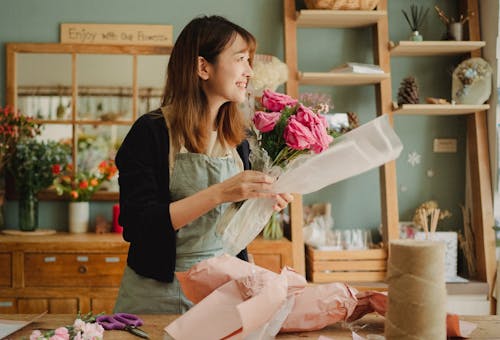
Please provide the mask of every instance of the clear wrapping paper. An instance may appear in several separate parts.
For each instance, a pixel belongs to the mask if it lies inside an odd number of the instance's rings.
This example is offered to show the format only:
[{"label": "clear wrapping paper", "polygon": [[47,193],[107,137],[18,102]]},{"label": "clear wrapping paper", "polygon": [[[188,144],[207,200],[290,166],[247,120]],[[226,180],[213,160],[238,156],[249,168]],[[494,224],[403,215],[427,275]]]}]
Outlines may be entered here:
[{"label": "clear wrapping paper", "polygon": [[[401,152],[403,147],[401,141],[390,125],[387,115],[383,115],[335,139],[327,151],[317,154],[310,154],[301,156],[289,164],[273,185],[273,193],[292,193],[307,194],[347,178],[360,174],[397,158]],[[269,220],[273,212],[273,200],[260,198],[246,200],[222,229],[223,251],[234,256],[247,246],[261,231]]]}]

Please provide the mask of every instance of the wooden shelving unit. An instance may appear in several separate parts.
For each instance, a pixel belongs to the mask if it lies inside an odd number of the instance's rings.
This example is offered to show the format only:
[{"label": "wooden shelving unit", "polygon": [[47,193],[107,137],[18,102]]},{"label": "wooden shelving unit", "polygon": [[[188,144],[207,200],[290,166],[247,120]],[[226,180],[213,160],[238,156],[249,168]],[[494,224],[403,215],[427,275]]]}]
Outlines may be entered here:
[{"label": "wooden shelving unit", "polygon": [[401,41],[395,44],[390,42],[391,56],[426,56],[449,55],[464,54],[479,50],[486,45],[484,41],[424,41],[420,42],[406,41]]},{"label": "wooden shelving unit", "polygon": [[[465,205],[470,211],[470,222],[474,232],[475,257],[477,272],[472,279],[488,284],[491,312],[494,313],[495,309],[494,300],[491,295],[496,270],[495,247],[495,235],[492,227],[494,224],[492,195],[486,110],[490,108],[488,104],[480,105],[437,105],[417,104],[415,105],[404,105],[399,109],[394,109],[394,113],[400,115],[410,114],[423,115],[465,115],[467,125],[466,140],[466,151],[467,155],[465,189]],[[479,0],[460,0],[460,13],[472,12],[476,14],[466,23],[469,41],[430,41],[418,42],[402,41],[395,45],[391,46],[391,57],[413,57],[463,54],[472,57],[481,57],[481,48],[485,46],[485,42],[481,41],[479,15]]]},{"label": "wooden shelving unit", "polygon": [[[299,85],[347,86],[372,85],[375,90],[377,115],[391,114],[391,100],[390,61],[388,33],[387,0],[380,0],[377,10],[369,11],[301,10],[297,12],[295,0],[284,0],[284,27],[285,59],[289,69],[290,76],[286,85],[286,93],[293,97],[299,97]],[[379,65],[384,74],[364,74],[321,72],[299,72],[298,68],[297,33],[298,28],[354,28],[371,27],[373,34],[373,46],[374,64]],[[384,244],[388,245],[388,240],[398,238],[398,212],[397,189],[395,173],[395,161],[386,164],[380,168],[381,221],[383,226]],[[305,257],[302,230],[303,225],[302,216],[302,198],[297,194],[291,205],[291,238],[293,250],[294,266],[297,272],[304,273],[305,269]],[[322,282],[339,280],[358,281],[374,281],[382,280],[385,274],[385,269],[378,268],[377,275],[366,274],[346,276],[324,275],[319,271],[313,270],[309,276],[314,282]],[[371,287],[373,282],[364,282],[365,286]],[[308,262],[315,261],[308,255]],[[367,252],[371,256],[373,252]]]},{"label": "wooden shelving unit", "polygon": [[298,77],[300,85],[315,85],[338,86],[372,85],[377,84],[386,79],[390,78],[390,73],[372,74],[360,74],[346,73],[324,72],[300,72]]},{"label": "wooden shelving unit", "polygon": [[471,114],[475,112],[480,111],[489,110],[489,104],[477,105],[466,105],[458,104],[454,105],[450,104],[404,104],[399,108],[395,109],[394,114],[405,115],[456,115]]},{"label": "wooden shelving unit", "polygon": [[351,10],[353,11],[345,10],[301,10],[296,13],[296,23],[298,27],[319,27],[342,28],[352,28],[370,26],[376,24],[378,21],[386,16],[386,11],[363,11]]}]

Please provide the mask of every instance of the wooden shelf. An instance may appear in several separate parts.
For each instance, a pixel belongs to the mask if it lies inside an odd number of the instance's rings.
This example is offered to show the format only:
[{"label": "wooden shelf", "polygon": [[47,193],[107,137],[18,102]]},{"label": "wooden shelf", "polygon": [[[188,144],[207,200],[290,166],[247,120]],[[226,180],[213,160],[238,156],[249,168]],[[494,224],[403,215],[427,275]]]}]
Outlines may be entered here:
[{"label": "wooden shelf", "polygon": [[296,22],[298,27],[320,27],[343,28],[352,28],[369,26],[374,25],[382,18],[386,16],[386,11],[376,10],[371,11],[349,10],[301,10],[296,13]]},{"label": "wooden shelf", "polygon": [[488,104],[478,105],[466,105],[458,104],[454,105],[450,104],[403,104],[401,108],[396,109],[394,112],[396,114],[421,115],[450,115],[471,114],[471,113],[484,111],[489,109],[490,106]]},{"label": "wooden shelf", "polygon": [[314,85],[345,86],[364,85],[377,84],[386,79],[390,78],[390,73],[376,74],[361,74],[345,73],[323,72],[299,72],[299,83],[302,85]]},{"label": "wooden shelf", "polygon": [[55,119],[53,120],[49,119],[43,120],[45,119],[35,119],[34,122],[41,124],[53,124],[70,125],[75,124],[82,125],[86,124],[91,125],[124,125],[129,126],[133,124],[133,120],[74,120],[76,121],[70,120],[59,120]]},{"label": "wooden shelf", "polygon": [[[101,190],[94,193],[89,201],[95,202],[96,201],[119,202],[119,192],[114,192]],[[50,201],[70,201],[69,197],[64,195],[60,196],[52,189],[47,189],[41,191],[37,196],[39,200]],[[16,197],[11,199],[17,199]]]},{"label": "wooden shelf", "polygon": [[485,41],[424,41],[420,42],[406,41],[400,41],[400,42],[391,47],[391,56],[425,56],[448,55],[465,54],[479,49],[485,46]]}]

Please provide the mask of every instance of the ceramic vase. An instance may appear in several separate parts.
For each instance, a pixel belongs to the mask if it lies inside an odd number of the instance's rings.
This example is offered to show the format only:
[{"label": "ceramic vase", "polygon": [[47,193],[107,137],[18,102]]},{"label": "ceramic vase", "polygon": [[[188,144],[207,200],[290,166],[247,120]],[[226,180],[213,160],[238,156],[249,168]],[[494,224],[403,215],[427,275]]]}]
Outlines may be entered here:
[{"label": "ceramic vase", "polygon": [[19,191],[19,207],[18,211],[19,223],[19,229],[22,231],[35,231],[38,227],[38,199],[36,195],[33,191],[28,188]]},{"label": "ceramic vase", "polygon": [[69,202],[69,233],[86,233],[89,228],[89,202]]},{"label": "ceramic vase", "polygon": [[458,237],[456,232],[436,232],[427,234],[424,232],[418,232],[414,235],[416,240],[426,240],[426,239],[437,242],[441,242],[445,244],[445,277],[448,282],[452,281],[456,278],[457,274],[457,257]]}]

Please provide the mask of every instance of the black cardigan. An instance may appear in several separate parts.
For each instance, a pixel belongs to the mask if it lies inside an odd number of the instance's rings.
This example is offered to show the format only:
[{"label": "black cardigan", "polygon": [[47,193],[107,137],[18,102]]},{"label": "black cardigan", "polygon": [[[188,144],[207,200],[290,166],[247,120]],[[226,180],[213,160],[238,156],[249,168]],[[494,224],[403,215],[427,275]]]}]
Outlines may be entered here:
[{"label": "black cardigan", "polygon": [[[172,282],[174,276],[176,256],[176,232],[173,228],[169,212],[170,197],[169,186],[169,139],[168,130],[161,110],[157,109],[140,117],[133,125],[124,140],[116,156],[116,164],[119,170],[120,200],[120,211],[119,222],[123,229],[123,236],[126,241],[130,242],[127,263],[135,272],[143,276],[166,282]],[[249,142],[245,141],[237,148],[244,165],[244,169],[249,169]],[[246,248],[237,256],[247,261]]]}]

